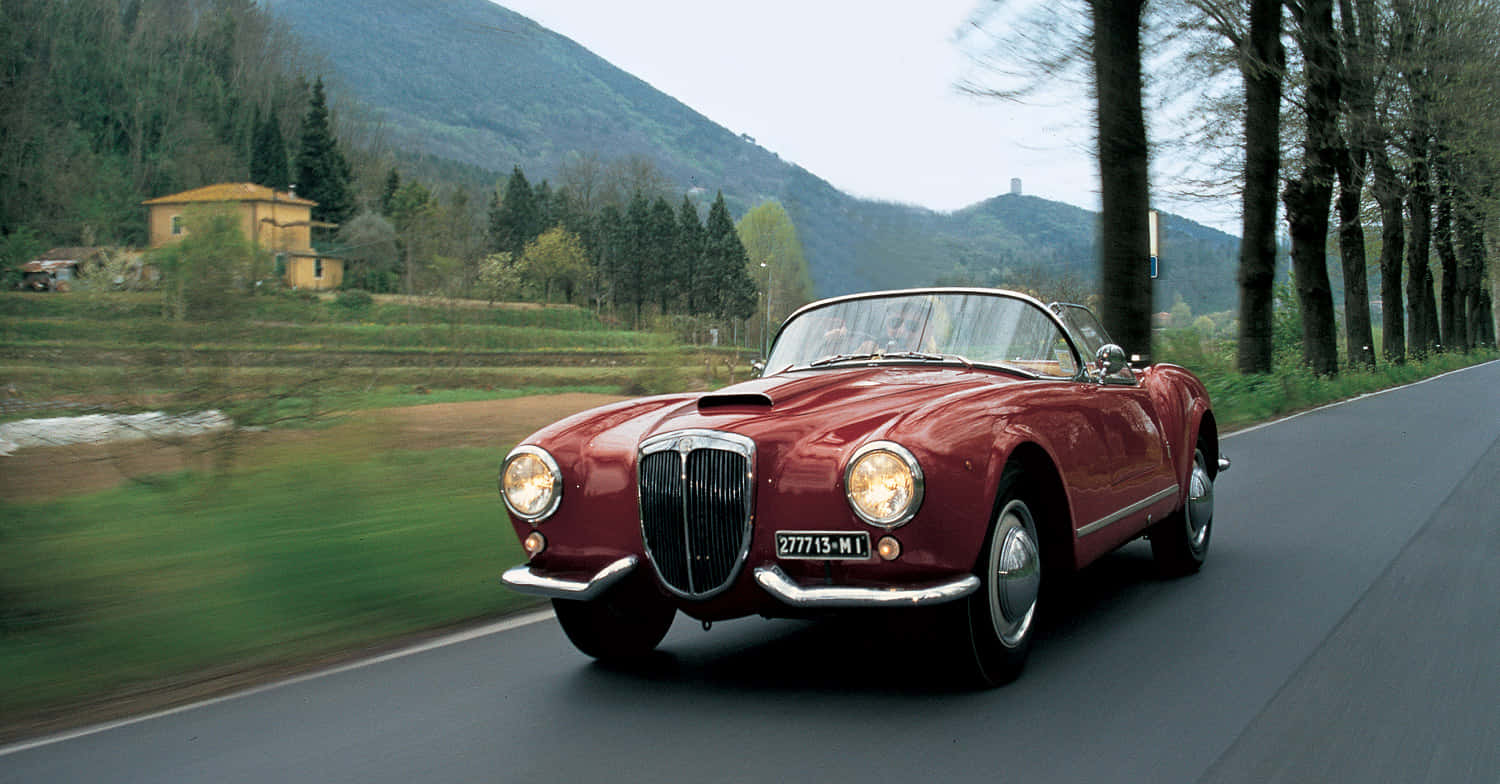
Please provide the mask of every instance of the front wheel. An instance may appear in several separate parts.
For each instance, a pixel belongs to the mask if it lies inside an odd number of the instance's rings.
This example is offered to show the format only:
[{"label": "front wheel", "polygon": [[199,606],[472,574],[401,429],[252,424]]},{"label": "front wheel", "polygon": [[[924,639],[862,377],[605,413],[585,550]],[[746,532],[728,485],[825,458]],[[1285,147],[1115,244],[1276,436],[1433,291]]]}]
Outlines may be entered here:
[{"label": "front wheel", "polygon": [[1188,499],[1184,507],[1153,526],[1149,533],[1153,556],[1161,573],[1169,577],[1184,576],[1198,572],[1206,558],[1212,531],[1213,511],[1213,482],[1204,453],[1200,447],[1194,451],[1194,463],[1189,479]]},{"label": "front wheel", "polygon": [[602,597],[589,601],[552,599],[555,613],[567,637],[582,652],[599,660],[616,660],[642,657],[653,651],[666,635],[675,616],[675,607],[660,598],[628,585],[614,587]]},{"label": "front wheel", "polygon": [[1026,486],[1019,469],[1010,468],[1002,479],[998,514],[991,527],[979,564],[980,589],[965,600],[963,647],[973,674],[981,686],[997,686],[1014,680],[1020,673],[1036,633],[1036,615],[1043,574],[1036,513],[1041,509],[1021,491]]}]

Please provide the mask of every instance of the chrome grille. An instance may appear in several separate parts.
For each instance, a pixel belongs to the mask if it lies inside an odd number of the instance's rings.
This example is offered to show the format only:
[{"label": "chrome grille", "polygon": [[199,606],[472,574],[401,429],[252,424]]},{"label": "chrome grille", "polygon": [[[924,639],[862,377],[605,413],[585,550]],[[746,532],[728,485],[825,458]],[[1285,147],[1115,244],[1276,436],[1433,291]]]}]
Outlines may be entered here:
[{"label": "chrome grille", "polygon": [[648,556],[667,588],[688,598],[703,598],[723,590],[735,578],[748,550],[752,512],[754,445],[747,437],[713,431],[692,430],[669,433],[649,439],[641,446],[638,473],[641,523]]}]

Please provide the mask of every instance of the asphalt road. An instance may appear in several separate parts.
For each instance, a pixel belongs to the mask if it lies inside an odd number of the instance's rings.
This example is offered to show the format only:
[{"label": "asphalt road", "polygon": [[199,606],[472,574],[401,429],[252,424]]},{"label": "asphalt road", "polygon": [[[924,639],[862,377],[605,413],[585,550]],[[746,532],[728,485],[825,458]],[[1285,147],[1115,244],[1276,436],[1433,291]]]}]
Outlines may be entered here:
[{"label": "asphalt road", "polygon": [[86,734],[0,749],[0,782],[857,781],[1257,782],[1280,781],[1493,782],[1500,774],[1500,362],[1226,437],[1234,467],[1218,484],[1216,524],[1209,561],[1201,575],[1171,582],[1154,578],[1147,546],[1133,543],[1084,574],[1047,626],[1020,681],[1003,689],[970,693],[947,688],[924,629],[861,620],[819,624],[751,619],[719,624],[707,633],[681,615],[657,658],[632,670],[603,667],[575,653],[551,619]]}]

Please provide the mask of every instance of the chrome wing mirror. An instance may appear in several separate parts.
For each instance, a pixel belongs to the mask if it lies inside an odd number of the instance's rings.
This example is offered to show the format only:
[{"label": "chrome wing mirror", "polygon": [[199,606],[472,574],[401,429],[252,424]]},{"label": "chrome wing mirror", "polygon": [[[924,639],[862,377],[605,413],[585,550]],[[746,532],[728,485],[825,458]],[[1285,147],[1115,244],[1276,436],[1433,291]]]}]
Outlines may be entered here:
[{"label": "chrome wing mirror", "polygon": [[1108,377],[1120,372],[1127,365],[1127,358],[1123,348],[1116,344],[1110,343],[1102,346],[1098,349],[1095,359],[1095,366],[1100,375],[1098,380],[1102,383]]}]

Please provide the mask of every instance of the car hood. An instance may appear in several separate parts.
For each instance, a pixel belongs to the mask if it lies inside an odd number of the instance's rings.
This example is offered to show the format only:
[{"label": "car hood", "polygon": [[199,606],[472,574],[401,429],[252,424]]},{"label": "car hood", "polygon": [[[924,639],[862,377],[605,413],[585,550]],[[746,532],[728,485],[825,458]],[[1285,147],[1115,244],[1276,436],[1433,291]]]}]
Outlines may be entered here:
[{"label": "car hood", "polygon": [[[817,460],[824,456],[841,455],[867,441],[884,437],[916,444],[939,444],[946,441],[943,431],[976,416],[976,407],[963,402],[977,395],[990,396],[1024,380],[1001,373],[957,367],[886,366],[791,372],[747,381],[667,407],[641,435],[645,437],[685,429],[710,429],[737,433],[754,438],[763,457],[773,457],[771,465],[781,465],[794,455],[800,460]],[[984,407],[993,416],[995,408]]]}]

